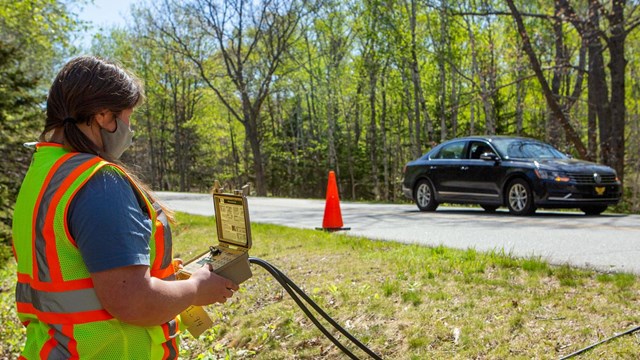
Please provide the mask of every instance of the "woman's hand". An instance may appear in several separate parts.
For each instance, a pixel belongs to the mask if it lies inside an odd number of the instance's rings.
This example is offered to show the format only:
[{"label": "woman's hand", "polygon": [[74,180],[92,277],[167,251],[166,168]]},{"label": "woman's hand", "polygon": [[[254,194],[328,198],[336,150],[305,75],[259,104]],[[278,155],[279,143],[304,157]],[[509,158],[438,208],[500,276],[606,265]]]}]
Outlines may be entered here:
[{"label": "woman's hand", "polygon": [[196,299],[194,305],[207,305],[213,303],[224,303],[229,298],[233,296],[234,291],[238,290],[239,286],[230,280],[223,277],[213,272],[211,264],[207,264],[193,273],[188,281],[193,281],[196,286]]},{"label": "woman's hand", "polygon": [[104,307],[111,315],[120,320],[131,324],[143,326],[159,325],[168,321],[187,308],[192,305],[206,305],[214,303],[223,303],[232,296],[234,291],[238,290],[238,285],[227,279],[212,272],[210,265],[195,271],[189,279],[185,280],[168,281],[151,277],[148,266],[137,265],[112,269],[91,274],[97,296]]}]

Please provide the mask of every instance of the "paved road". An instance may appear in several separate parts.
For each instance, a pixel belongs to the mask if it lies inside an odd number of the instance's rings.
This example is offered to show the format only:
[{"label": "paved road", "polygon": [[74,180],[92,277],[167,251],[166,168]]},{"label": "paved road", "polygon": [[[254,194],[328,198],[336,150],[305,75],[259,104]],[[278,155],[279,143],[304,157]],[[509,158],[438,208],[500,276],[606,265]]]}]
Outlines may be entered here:
[{"label": "paved road", "polygon": [[[585,216],[581,213],[540,211],[533,217],[514,217],[501,210],[493,214],[486,213],[480,208],[463,208],[441,207],[434,213],[419,212],[415,206],[409,204],[391,205],[353,203],[342,201],[341,210],[344,226],[352,229],[344,233],[376,239],[464,249],[472,248],[481,251],[502,251],[517,256],[539,256],[553,264],[568,264],[606,271],[634,273],[640,275],[640,216],[605,214],[598,216]],[[318,200],[248,197],[251,222],[270,223],[312,229],[322,226],[325,200]],[[161,192],[158,197],[174,210],[203,215],[213,215],[212,196],[205,194],[192,194]]]}]

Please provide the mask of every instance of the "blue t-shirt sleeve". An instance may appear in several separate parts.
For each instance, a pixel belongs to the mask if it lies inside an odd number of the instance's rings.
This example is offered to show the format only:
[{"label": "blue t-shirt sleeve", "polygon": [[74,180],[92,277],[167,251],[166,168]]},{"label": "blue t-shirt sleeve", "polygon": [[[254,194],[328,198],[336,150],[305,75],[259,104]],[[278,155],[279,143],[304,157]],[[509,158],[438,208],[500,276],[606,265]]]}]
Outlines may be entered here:
[{"label": "blue t-shirt sleeve", "polygon": [[126,177],[114,169],[107,166],[102,168],[88,180],[86,184],[80,189],[71,202],[67,218],[71,235],[75,240],[87,267],[90,272],[97,272],[132,265],[150,265],[150,255],[149,244],[151,232],[151,221],[149,217],[142,209],[131,185]]}]

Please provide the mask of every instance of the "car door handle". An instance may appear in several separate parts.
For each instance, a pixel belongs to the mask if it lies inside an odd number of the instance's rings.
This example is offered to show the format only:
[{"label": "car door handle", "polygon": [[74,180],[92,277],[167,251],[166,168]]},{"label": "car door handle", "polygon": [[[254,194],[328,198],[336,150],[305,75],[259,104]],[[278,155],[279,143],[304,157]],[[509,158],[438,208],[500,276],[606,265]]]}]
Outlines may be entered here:
[{"label": "car door handle", "polygon": [[467,166],[461,166],[461,168],[459,169],[463,170],[467,170],[470,168]]},{"label": "car door handle", "polygon": [[430,166],[429,169],[432,170],[436,169],[438,167],[434,166]]}]

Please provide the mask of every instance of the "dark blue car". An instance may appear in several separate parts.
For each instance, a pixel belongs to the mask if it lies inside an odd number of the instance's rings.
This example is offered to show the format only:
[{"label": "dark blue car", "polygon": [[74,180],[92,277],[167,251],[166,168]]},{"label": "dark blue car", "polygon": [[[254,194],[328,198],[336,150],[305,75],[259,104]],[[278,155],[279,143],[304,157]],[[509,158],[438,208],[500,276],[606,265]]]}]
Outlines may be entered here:
[{"label": "dark blue car", "polygon": [[403,192],[408,198],[413,199],[421,211],[434,211],[440,203],[478,204],[491,213],[499,207],[506,206],[513,215],[531,215],[539,208],[578,208],[588,215],[597,215],[605,211],[608,206],[617,204],[621,197],[621,184],[615,171],[611,167],[571,158],[548,144],[531,138],[499,136],[475,136],[450,140],[437,146],[421,157],[408,163],[404,169]]}]

